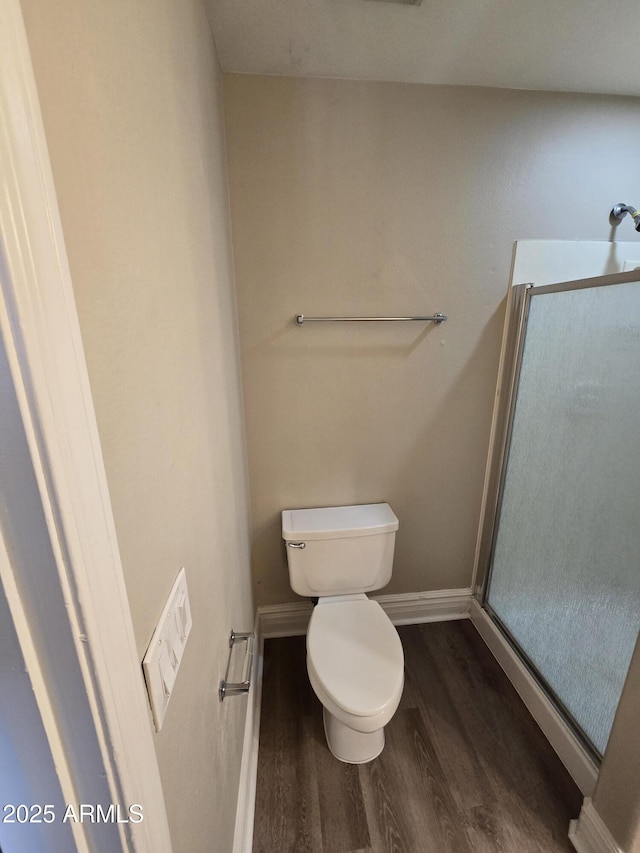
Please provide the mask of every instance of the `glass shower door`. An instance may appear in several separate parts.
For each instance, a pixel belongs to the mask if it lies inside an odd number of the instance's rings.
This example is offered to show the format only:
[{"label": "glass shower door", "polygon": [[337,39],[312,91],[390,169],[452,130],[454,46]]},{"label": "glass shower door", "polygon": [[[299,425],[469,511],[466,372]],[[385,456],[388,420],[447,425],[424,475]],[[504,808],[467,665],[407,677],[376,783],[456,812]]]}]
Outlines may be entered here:
[{"label": "glass shower door", "polygon": [[604,751],[640,625],[640,282],[597,284],[597,278],[582,282],[531,289],[527,292],[525,332],[519,358],[519,373],[499,496],[485,607],[515,644],[555,700],[596,754]]}]

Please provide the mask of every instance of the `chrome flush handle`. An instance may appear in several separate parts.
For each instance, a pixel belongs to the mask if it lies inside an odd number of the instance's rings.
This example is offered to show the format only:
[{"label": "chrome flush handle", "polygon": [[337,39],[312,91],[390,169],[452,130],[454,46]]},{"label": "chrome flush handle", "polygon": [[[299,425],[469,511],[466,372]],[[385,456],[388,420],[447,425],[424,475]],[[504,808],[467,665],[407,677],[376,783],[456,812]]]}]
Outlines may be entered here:
[{"label": "chrome flush handle", "polygon": [[289,542],[287,543],[288,547],[298,549],[303,549],[307,546],[305,542]]}]

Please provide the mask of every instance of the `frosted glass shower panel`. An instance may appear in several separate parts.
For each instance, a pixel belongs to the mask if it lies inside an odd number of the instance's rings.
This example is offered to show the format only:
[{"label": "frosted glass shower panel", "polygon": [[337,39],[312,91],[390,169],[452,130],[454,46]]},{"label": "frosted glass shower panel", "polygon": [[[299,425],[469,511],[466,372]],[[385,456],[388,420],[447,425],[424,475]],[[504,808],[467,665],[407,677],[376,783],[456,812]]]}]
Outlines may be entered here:
[{"label": "frosted glass shower panel", "polygon": [[598,752],[604,751],[640,625],[640,282],[531,294],[528,320],[488,591],[487,603]]}]

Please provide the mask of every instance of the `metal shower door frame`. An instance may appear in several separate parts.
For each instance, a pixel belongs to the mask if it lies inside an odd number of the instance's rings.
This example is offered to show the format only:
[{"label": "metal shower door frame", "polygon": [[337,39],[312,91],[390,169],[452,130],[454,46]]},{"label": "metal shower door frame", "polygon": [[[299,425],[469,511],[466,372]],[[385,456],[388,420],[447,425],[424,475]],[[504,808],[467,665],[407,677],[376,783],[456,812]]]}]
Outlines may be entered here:
[{"label": "metal shower door frame", "polygon": [[505,354],[496,395],[493,433],[485,479],[485,498],[480,525],[475,573],[473,585],[473,595],[481,606],[485,605],[491,564],[494,554],[498,520],[500,513],[518,391],[530,304],[532,298],[550,293],[629,283],[640,281],[640,270],[537,286],[531,283],[516,284],[511,289],[511,298],[505,325]]},{"label": "metal shower door frame", "polygon": [[546,294],[622,284],[640,282],[640,270],[631,271],[539,286],[529,283],[514,285],[510,293],[503,342],[503,355],[495,401],[492,435],[486,474],[484,496],[476,554],[473,588],[473,595],[478,604],[488,615],[527,668],[565,719],[595,762],[600,763],[601,756],[577,725],[563,704],[489,605],[487,597],[496,545],[499,519],[501,512],[523,357],[531,299]]}]

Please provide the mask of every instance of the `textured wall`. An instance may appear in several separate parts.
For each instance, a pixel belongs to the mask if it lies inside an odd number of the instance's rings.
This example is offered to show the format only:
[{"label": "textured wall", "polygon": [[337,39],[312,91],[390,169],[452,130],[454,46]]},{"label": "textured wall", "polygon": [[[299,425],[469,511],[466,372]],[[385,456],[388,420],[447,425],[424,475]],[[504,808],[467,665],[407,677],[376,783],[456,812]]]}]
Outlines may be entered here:
[{"label": "textured wall", "polygon": [[[259,604],[293,600],[279,533],[281,508],[388,500],[401,521],[390,593],[470,586],[503,317],[513,240],[527,238],[609,240],[608,210],[640,186],[640,169],[635,151],[640,125],[639,100],[565,94],[239,75],[224,75],[234,240],[252,497],[254,573]],[[413,324],[292,326],[293,314],[400,315],[444,311],[451,319],[440,327]]]},{"label": "textured wall", "polygon": [[25,0],[24,9],[52,161],[139,654],[141,659],[179,567],[186,566],[194,623],[165,722],[156,743],[175,851],[190,851],[231,849],[246,699],[219,704],[216,687],[227,662],[229,628],[251,629],[253,618],[249,570],[248,499],[221,100],[221,78],[205,13],[199,0],[60,0],[54,4]]}]

